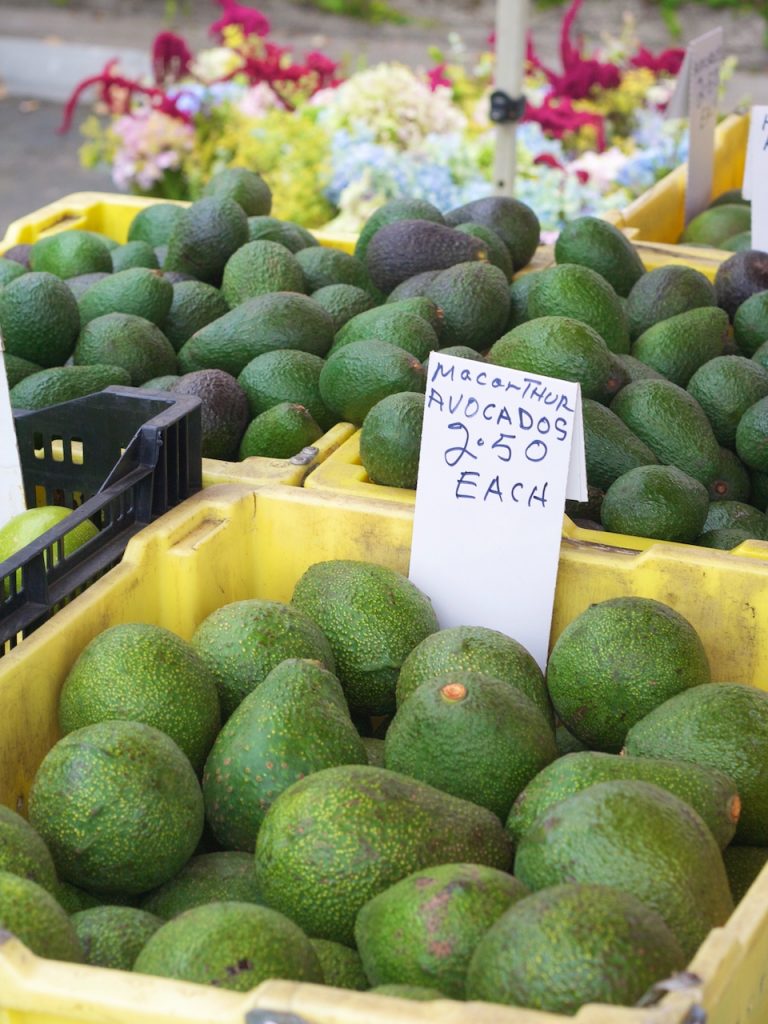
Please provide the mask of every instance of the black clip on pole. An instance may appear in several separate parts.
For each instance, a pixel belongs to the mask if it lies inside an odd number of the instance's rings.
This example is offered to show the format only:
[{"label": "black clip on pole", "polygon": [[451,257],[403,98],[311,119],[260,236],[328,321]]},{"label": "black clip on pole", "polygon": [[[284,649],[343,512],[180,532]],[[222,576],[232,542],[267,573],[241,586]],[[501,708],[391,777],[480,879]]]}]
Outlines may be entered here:
[{"label": "black clip on pole", "polygon": [[495,90],[490,97],[490,119],[495,123],[517,122],[521,120],[525,111],[526,101],[524,96],[514,98],[502,90]]}]

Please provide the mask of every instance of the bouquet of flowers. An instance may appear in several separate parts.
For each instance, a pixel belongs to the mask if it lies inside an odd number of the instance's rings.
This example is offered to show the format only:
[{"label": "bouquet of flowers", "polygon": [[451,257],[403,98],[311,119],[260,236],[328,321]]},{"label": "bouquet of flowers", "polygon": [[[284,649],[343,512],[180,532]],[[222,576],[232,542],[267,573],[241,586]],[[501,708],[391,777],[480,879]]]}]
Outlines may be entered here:
[{"label": "bouquet of flowers", "polygon": [[[65,109],[63,127],[68,127],[77,100],[86,88],[98,88],[97,112],[85,121],[81,160],[85,166],[109,165],[117,188],[167,198],[197,199],[211,175],[228,166],[248,166],[264,176],[274,192],[274,215],[313,228],[330,222],[336,229],[356,232],[372,211],[388,199],[407,194],[429,200],[443,211],[491,193],[495,130],[488,113],[494,70],[493,37],[485,53],[472,57],[457,37],[451,37],[446,51],[431,50],[432,67],[420,72],[397,63],[383,63],[343,78],[336,62],[315,51],[298,60],[290,49],[271,41],[269,21],[258,11],[229,0],[219,0],[223,15],[209,27],[217,45],[193,55],[182,38],[167,31],[155,38],[152,51],[153,82],[124,78],[113,62],[78,86]],[[526,110],[517,132],[517,195],[535,209],[546,232],[555,232],[572,217],[621,207],[686,158],[687,135],[682,124],[663,118],[684,52],[676,49],[654,55],[638,45],[634,25],[627,18],[623,33],[589,54],[572,33],[582,0],[572,0],[561,25],[561,70],[546,67],[529,39],[525,80]]]}]

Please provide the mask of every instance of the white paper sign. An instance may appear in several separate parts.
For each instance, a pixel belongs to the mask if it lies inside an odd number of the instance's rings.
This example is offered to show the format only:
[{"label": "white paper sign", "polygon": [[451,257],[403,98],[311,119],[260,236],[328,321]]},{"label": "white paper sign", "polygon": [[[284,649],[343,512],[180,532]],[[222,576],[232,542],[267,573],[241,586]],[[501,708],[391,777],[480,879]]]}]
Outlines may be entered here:
[{"label": "white paper sign", "polygon": [[[753,181],[753,169],[756,153],[760,147],[762,134],[762,124],[768,115],[768,106],[754,105],[750,108],[749,121],[749,130],[742,183],[742,197],[746,200],[752,201]],[[765,126],[768,130],[768,122]]]},{"label": "white paper sign", "polygon": [[742,197],[751,201],[751,248],[768,252],[768,105],[758,105],[751,108],[749,133],[742,190]]},{"label": "white paper sign", "polygon": [[429,359],[409,578],[430,597],[442,628],[463,625],[481,625],[501,631],[524,644],[543,670],[546,663],[566,495],[584,501],[587,496],[580,389],[578,384],[436,353]]},{"label": "white paper sign", "polygon": [[698,37],[689,43],[678,77],[676,89],[666,111],[666,117],[689,117],[689,146],[685,212],[685,224],[709,205],[711,198],[714,169],[714,144],[721,64],[723,57],[723,28],[717,28]]},{"label": "white paper sign", "polygon": [[23,483],[8,385],[5,367],[4,344],[0,333],[0,529],[13,517],[26,509]]}]

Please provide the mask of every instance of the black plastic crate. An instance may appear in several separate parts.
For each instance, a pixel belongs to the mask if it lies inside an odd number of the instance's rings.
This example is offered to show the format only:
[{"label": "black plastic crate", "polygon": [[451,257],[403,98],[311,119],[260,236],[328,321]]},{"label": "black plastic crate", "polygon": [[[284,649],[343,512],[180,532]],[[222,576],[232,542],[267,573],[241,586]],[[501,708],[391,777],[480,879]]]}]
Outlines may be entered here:
[{"label": "black plastic crate", "polygon": [[[72,514],[0,565],[0,657],[73,598],[120,561],[129,539],[145,526],[202,487],[200,401],[196,397],[113,386],[101,392],[39,410],[13,412],[27,506],[60,505],[74,509]],[[88,519],[96,526],[99,533],[65,558],[64,539],[77,525]]]}]

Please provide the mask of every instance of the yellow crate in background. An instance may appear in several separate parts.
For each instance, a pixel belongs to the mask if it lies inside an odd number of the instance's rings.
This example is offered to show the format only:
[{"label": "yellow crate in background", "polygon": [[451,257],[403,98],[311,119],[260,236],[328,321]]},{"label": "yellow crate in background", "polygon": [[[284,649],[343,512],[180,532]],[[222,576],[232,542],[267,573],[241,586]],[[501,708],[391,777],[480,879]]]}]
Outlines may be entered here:
[{"label": "yellow crate in background", "polygon": [[[329,457],[318,464],[304,479],[304,487],[334,496],[341,500],[346,496],[353,496],[360,499],[386,502],[410,510],[415,506],[416,490],[375,484],[370,480],[360,458],[360,431],[348,425],[353,431]],[[577,526],[568,516],[564,516],[562,537],[582,543],[637,552],[648,550],[662,543],[654,539],[587,529]],[[723,554],[768,561],[768,541],[750,540]],[[664,542],[664,548],[680,551],[690,550],[691,545]]]},{"label": "yellow crate in background", "polygon": [[84,230],[97,231],[106,235],[121,244],[127,240],[127,234],[131,221],[140,210],[160,202],[172,202],[176,205],[186,206],[190,204],[166,200],[158,200],[128,195],[92,192],[81,192],[67,195],[12,222],[8,227],[0,246],[0,255],[14,244],[32,244],[40,238],[65,230]]},{"label": "yellow crate in background", "polygon": [[[620,228],[633,244],[647,270],[651,270],[668,265],[684,265],[697,270],[713,281],[721,263],[733,254],[729,252],[715,249],[644,241],[637,238],[637,230],[633,228]],[[514,276],[519,277],[528,273],[546,269],[556,265],[553,245],[540,245],[532,261]]]},{"label": "yellow crate in background", "polygon": [[[387,502],[328,497],[321,492],[277,486],[254,491],[233,484],[202,491],[131,539],[122,562],[0,662],[0,802],[24,812],[30,783],[43,757],[57,739],[57,701],[63,681],[82,649],[101,631],[120,622],[142,621],[169,628],[188,639],[201,620],[222,604],[251,597],[288,601],[298,578],[312,563],[333,558],[366,559],[406,573],[409,559],[413,511]],[[190,1024],[236,1024],[257,1010],[296,1014],[308,1024],[512,1024],[687,1024],[704,1019],[709,1024],[762,1024],[768,1017],[768,988],[762,983],[768,967],[768,872],[766,868],[726,925],[711,932],[690,966],[690,987],[666,994],[655,1008],[637,1009],[587,1005],[573,1018],[487,1004],[412,1003],[313,985],[270,980],[245,996],[163,979],[33,958],[18,942],[0,934],[0,1020],[5,1024]],[[657,598],[676,608],[699,630],[717,680],[733,680],[768,688],[768,631],[754,627],[768,612],[768,566],[754,559],[736,560],[715,551],[658,544],[645,553],[597,547],[566,538],[562,541],[551,642],[590,603],[625,594]],[[694,1004],[708,1016],[691,1016]]]},{"label": "yellow crate in background", "polygon": [[[40,238],[65,230],[73,229],[98,231],[122,243],[126,241],[130,223],[139,211],[150,205],[172,201],[112,193],[81,192],[66,196],[11,223],[0,243],[0,256],[14,244],[32,244]],[[713,277],[719,263],[730,254],[715,250],[652,243],[673,241],[669,238],[649,237],[641,233],[641,227],[630,212],[635,204],[623,211],[606,217],[627,233],[637,245],[648,269],[670,262],[684,262]],[[318,228],[311,231],[320,244],[350,253],[354,251],[357,235]],[[541,245],[531,262],[521,273],[544,269],[554,263],[552,246]],[[640,204],[665,182],[666,178],[635,202]],[[174,201],[175,205],[188,206],[188,203]],[[678,168],[669,178],[686,169]]]},{"label": "yellow crate in background", "polygon": [[267,484],[279,484],[301,487],[305,478],[353,434],[356,428],[352,424],[338,423],[310,446],[288,459],[275,459],[253,456],[239,462],[230,462],[206,458],[202,459],[202,480],[204,488],[218,484],[242,484],[255,487]]},{"label": "yellow crate in background", "polygon": [[650,271],[666,265],[680,265],[690,267],[700,272],[713,282],[719,267],[726,259],[732,256],[732,252],[711,247],[699,247],[644,241],[634,237],[631,228],[629,234],[633,236],[632,241],[646,269]]},{"label": "yellow crate in background", "polygon": [[[45,235],[67,229],[82,229],[102,232],[120,242],[125,242],[130,221],[142,209],[155,203],[176,201],[135,196],[118,193],[81,192],[68,195],[12,222],[0,244],[0,255],[11,245],[34,242]],[[676,244],[684,227],[684,209],[686,166],[682,164],[622,210],[606,213],[605,218],[641,241]],[[741,187],[749,126],[749,116],[731,114],[717,126],[715,137],[715,161],[712,198],[725,191]],[[312,232],[321,244],[353,252],[357,235],[320,228]],[[690,249],[698,258],[702,258],[702,250]],[[177,204],[187,207],[186,201]]]},{"label": "yellow crate in background", "polygon": [[[16,244],[32,244],[40,238],[65,230],[75,229],[101,232],[121,243],[125,242],[131,221],[140,210],[150,205],[172,201],[112,193],[83,192],[70,194],[11,223],[0,243],[0,255]],[[643,234],[646,215],[638,216],[631,212],[636,204],[642,204],[670,178],[686,169],[679,168],[621,213],[612,213],[606,217],[627,233],[637,245],[648,269],[671,262],[682,262],[694,266],[712,278],[720,262],[731,254],[719,251],[650,243],[675,241],[670,238]],[[318,228],[311,231],[320,244],[353,253],[357,235]],[[544,269],[554,263],[552,246],[541,245],[531,262],[521,273]],[[188,206],[186,202],[173,202],[177,205]],[[653,217],[648,213],[648,221],[653,224]],[[682,194],[675,200],[683,201]]]},{"label": "yellow crate in background", "polygon": [[[638,239],[644,241],[676,244],[685,227],[684,212],[687,166],[681,164],[621,211],[606,217],[618,227],[635,231]],[[715,136],[715,155],[712,198],[732,189],[741,189],[749,128],[749,116],[731,114],[717,126]],[[721,254],[721,260],[732,253]],[[700,254],[706,250],[692,250]]]},{"label": "yellow crate in background", "polygon": [[410,510],[415,506],[416,490],[375,484],[370,480],[360,458],[360,430],[350,424],[353,432],[322,465],[318,465],[304,479],[304,488],[322,491],[339,497],[352,496],[366,500],[376,500],[400,505]]},{"label": "yellow crate in background", "polygon": [[[0,243],[0,254],[11,245],[34,242],[38,238],[55,231],[76,228],[103,232],[119,242],[125,242],[129,224],[139,210],[154,203],[172,201],[114,193],[82,192],[68,195],[13,222]],[[684,227],[684,204],[687,168],[680,165],[622,210],[606,213],[605,218],[643,242],[676,244]],[[717,126],[715,134],[715,156],[712,198],[726,191],[741,187],[745,160],[749,123],[748,115],[730,114]],[[320,228],[312,231],[322,244],[353,252],[357,236]],[[702,249],[693,251],[701,257]]]},{"label": "yellow crate in background", "polygon": [[[0,255],[13,245],[22,244],[32,244],[40,238],[64,230],[87,230],[100,232],[120,243],[126,242],[129,225],[139,211],[151,205],[170,202],[183,207],[190,206],[188,202],[149,198],[118,193],[81,192],[70,194],[12,222],[8,227],[4,237],[0,242]],[[354,248],[356,236],[316,228],[312,232],[320,244],[351,252]]]}]

